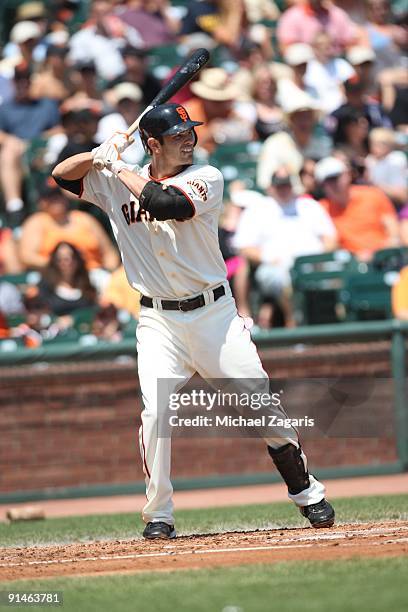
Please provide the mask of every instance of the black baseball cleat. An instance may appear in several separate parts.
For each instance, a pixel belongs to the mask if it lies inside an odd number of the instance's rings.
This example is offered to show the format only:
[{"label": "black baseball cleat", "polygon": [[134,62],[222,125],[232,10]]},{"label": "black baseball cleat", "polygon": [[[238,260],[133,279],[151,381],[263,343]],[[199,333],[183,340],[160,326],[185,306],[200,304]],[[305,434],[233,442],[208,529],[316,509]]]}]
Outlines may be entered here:
[{"label": "black baseball cleat", "polygon": [[147,539],[171,539],[176,537],[176,532],[174,526],[168,524],[164,522],[148,522],[143,532],[143,537]]},{"label": "black baseball cleat", "polygon": [[334,508],[331,505],[327,500],[324,499],[317,503],[302,507],[300,509],[301,514],[309,520],[313,528],[317,528],[330,527],[334,524],[335,514]]}]

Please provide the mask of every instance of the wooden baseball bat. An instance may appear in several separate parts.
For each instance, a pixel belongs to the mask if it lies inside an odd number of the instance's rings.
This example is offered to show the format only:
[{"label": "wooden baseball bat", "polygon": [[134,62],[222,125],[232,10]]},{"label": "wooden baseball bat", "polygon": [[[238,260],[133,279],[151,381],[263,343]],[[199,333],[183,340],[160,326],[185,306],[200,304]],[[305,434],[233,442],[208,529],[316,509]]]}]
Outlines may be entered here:
[{"label": "wooden baseball bat", "polygon": [[[165,85],[147,107],[127,129],[126,133],[129,137],[138,129],[140,121],[145,114],[157,106],[166,102],[196,75],[208,61],[210,57],[208,50],[204,48],[197,49],[189,58],[188,57],[173,76]],[[94,160],[93,165],[96,169],[100,170],[104,167],[102,161],[98,160]]]}]

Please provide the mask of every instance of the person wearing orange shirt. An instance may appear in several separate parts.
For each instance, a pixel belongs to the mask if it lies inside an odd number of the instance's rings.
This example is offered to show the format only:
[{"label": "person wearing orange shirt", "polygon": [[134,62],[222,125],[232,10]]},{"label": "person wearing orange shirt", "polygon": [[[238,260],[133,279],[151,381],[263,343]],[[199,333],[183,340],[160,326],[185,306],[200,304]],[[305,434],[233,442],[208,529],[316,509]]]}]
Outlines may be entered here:
[{"label": "person wearing orange shirt", "polygon": [[315,176],[317,181],[321,186],[326,197],[320,201],[331,217],[337,229],[340,247],[349,251],[364,261],[370,260],[374,252],[381,249],[399,245],[399,226],[396,211],[388,197],[376,187],[367,185],[352,185],[350,172],[343,161],[334,157],[327,157],[317,163],[315,169]]},{"label": "person wearing orange shirt", "polygon": [[0,275],[5,274],[17,274],[23,271],[23,268],[19,259],[16,243],[14,239],[12,231],[10,228],[0,227]]},{"label": "person wearing orange shirt", "polygon": [[63,242],[70,242],[81,252],[92,280],[100,289],[109,275],[99,273],[100,270],[111,272],[119,266],[119,256],[108,236],[98,221],[88,213],[78,210],[69,210],[69,201],[58,187],[46,185],[40,193],[39,210],[27,218],[23,225],[20,240],[20,256],[23,263],[27,268],[43,269],[48,264],[50,256],[58,243]]},{"label": "person wearing orange shirt", "polygon": [[394,316],[399,319],[408,321],[408,266],[405,266],[401,271],[398,281],[393,285],[392,292],[392,308]]},{"label": "person wearing orange shirt", "polygon": [[102,307],[107,307],[112,304],[115,308],[129,312],[135,319],[139,319],[140,307],[140,293],[132,287],[130,285],[126,277],[124,266],[122,264],[118,269],[113,272],[105,289],[100,298],[100,303]]}]

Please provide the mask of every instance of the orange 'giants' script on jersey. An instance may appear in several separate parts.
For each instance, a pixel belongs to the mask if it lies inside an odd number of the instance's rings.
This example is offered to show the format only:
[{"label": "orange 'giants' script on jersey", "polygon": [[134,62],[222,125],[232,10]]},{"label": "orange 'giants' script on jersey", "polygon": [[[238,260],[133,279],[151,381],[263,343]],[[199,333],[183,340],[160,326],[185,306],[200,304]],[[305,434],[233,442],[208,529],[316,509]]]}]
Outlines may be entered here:
[{"label": "orange 'giants' script on jersey", "polygon": [[188,119],[188,115],[185,109],[181,106],[180,106],[176,108],[176,110],[183,122],[186,122]]},{"label": "orange 'giants' script on jersey", "polygon": [[186,183],[191,186],[192,189],[204,202],[207,201],[208,187],[205,181],[201,179],[196,178],[191,180]]}]

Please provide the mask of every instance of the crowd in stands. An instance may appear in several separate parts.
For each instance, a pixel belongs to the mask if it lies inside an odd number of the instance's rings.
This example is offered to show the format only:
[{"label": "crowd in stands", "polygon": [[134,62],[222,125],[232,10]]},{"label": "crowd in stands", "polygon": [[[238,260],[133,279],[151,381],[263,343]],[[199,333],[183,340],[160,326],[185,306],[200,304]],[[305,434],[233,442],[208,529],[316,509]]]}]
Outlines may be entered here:
[{"label": "crowd in stands", "polygon": [[[99,338],[119,340],[122,336],[121,312],[138,319],[138,293],[129,287],[106,219],[98,210],[59,188],[49,177],[54,165],[68,156],[94,148],[116,130],[124,130],[151,101],[185,56],[201,46],[211,50],[210,64],[173,99],[185,105],[192,118],[205,123],[197,129],[196,161],[218,165],[225,177],[225,199],[219,227],[220,244],[239,311],[262,328],[296,325],[293,307],[291,272],[297,257],[341,250],[349,252],[355,260],[368,266],[379,249],[408,247],[408,38],[406,2],[396,0],[85,0],[5,0],[0,7],[0,298],[0,337],[20,337],[28,347],[65,333],[74,323],[76,310],[93,309],[92,333]],[[408,318],[408,264],[402,257],[392,288],[394,316]],[[123,156],[126,162],[141,164],[147,160],[138,134]],[[12,280],[36,271],[35,282]]]}]

